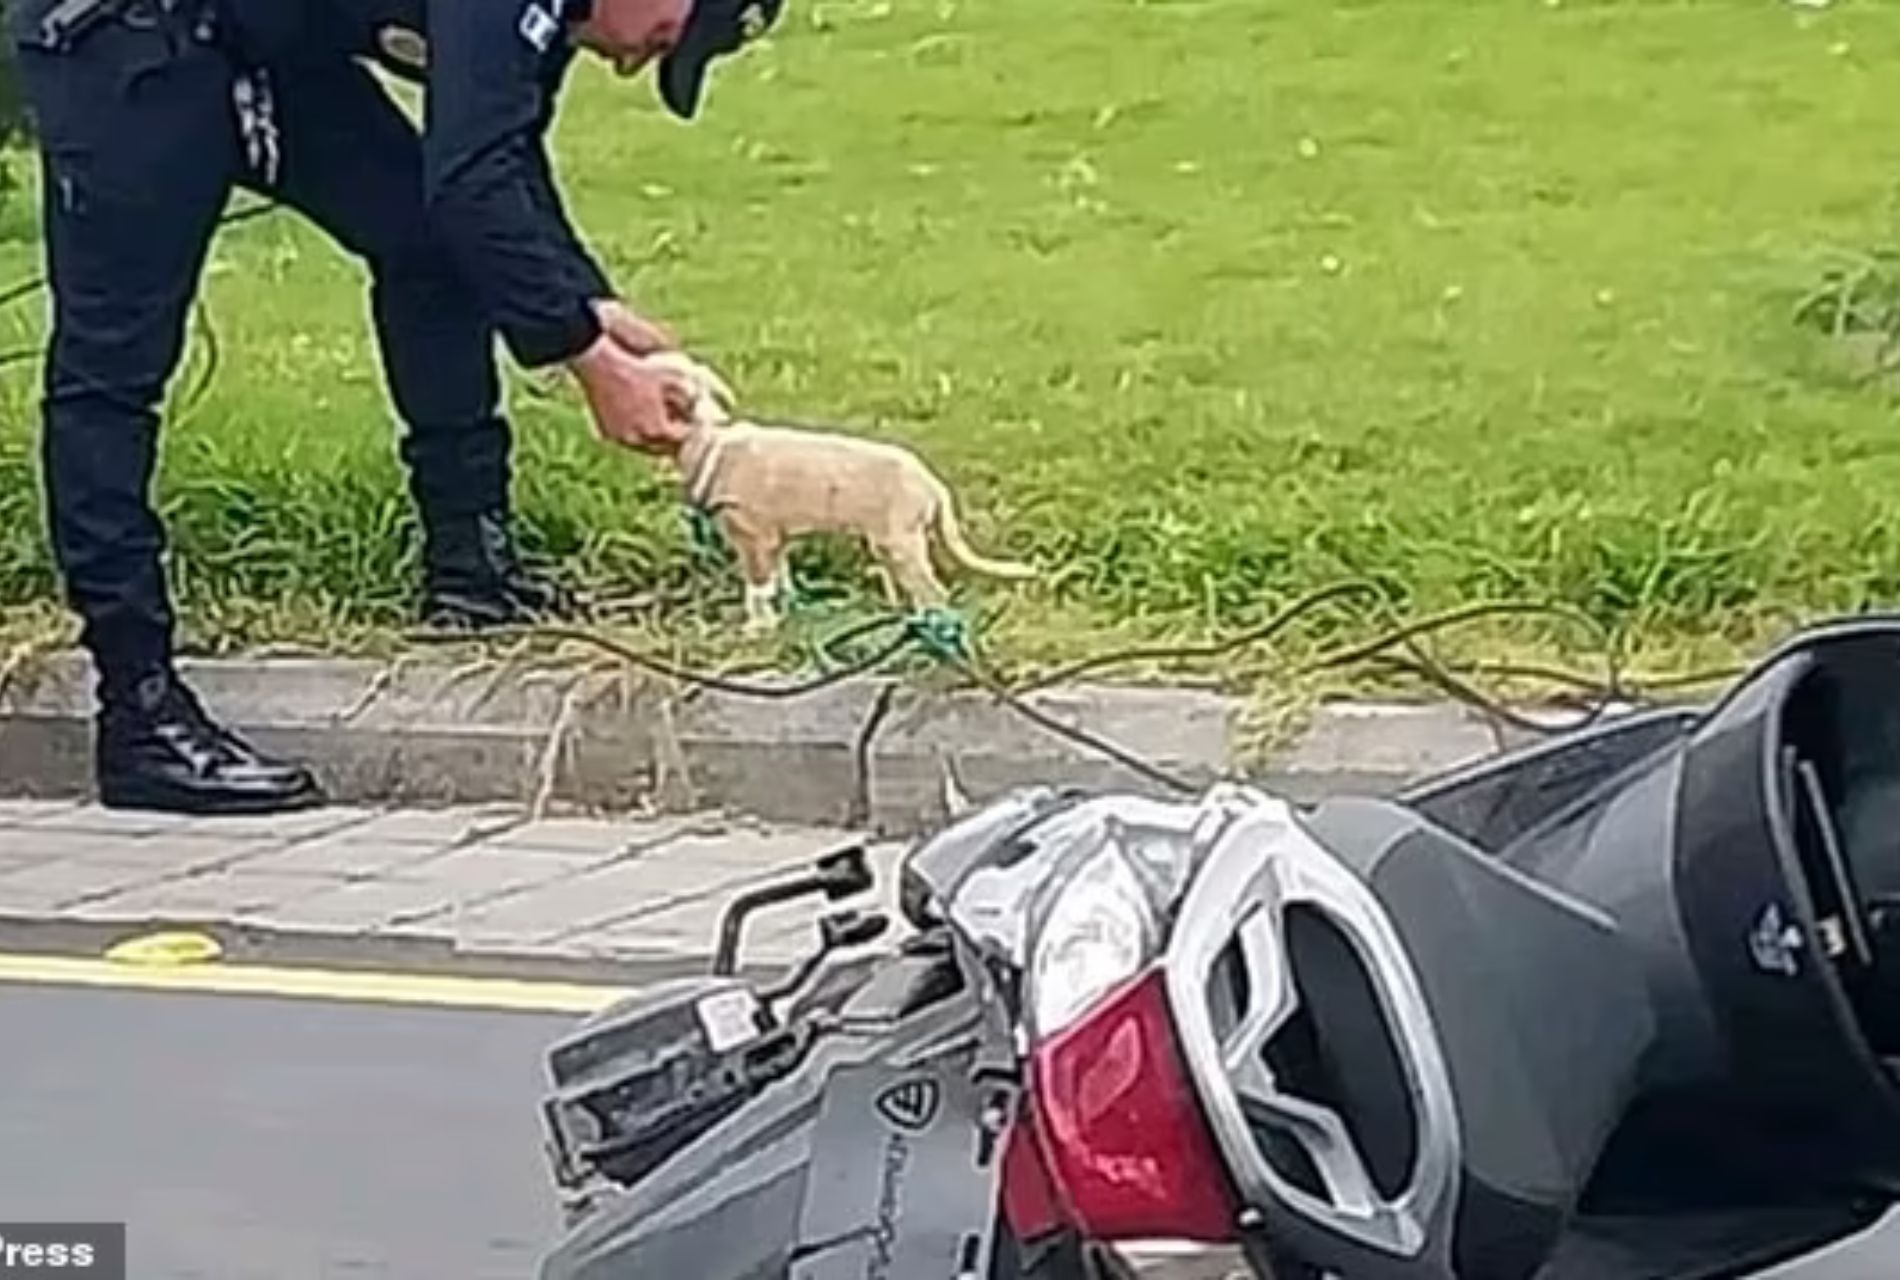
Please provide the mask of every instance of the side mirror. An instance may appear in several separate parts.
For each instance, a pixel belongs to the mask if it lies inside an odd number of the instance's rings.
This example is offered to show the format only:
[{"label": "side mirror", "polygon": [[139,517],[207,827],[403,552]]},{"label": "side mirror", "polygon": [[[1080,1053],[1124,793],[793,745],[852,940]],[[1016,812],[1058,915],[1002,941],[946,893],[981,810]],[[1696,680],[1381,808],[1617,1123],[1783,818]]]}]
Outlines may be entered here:
[{"label": "side mirror", "polygon": [[852,846],[821,857],[815,864],[814,880],[821,886],[821,890],[829,901],[839,901],[869,890],[874,887],[875,879],[866,850],[861,846]]},{"label": "side mirror", "polygon": [[873,889],[876,879],[863,845],[851,845],[826,854],[816,860],[810,871],[739,894],[729,904],[721,918],[718,942],[712,966],[714,975],[731,976],[736,970],[744,921],[759,909],[804,897],[821,895],[833,903]]},{"label": "side mirror", "polygon": [[863,913],[854,910],[838,912],[825,916],[820,923],[821,948],[826,952],[850,946],[865,945],[881,937],[890,927],[890,918],[882,912]]}]

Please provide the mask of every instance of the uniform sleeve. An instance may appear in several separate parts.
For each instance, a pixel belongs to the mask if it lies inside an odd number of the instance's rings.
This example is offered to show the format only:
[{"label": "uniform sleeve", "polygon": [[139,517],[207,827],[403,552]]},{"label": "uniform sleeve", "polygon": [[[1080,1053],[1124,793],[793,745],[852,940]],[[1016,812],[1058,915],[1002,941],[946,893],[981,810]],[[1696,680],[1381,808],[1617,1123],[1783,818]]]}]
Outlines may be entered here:
[{"label": "uniform sleeve", "polygon": [[558,188],[549,169],[545,147],[534,149],[532,157],[535,165],[536,188],[541,194],[544,209],[558,226],[560,234],[570,249],[581,275],[582,286],[594,297],[610,297],[615,291],[597,263],[581,243],[558,196]]},{"label": "uniform sleeve", "polygon": [[530,369],[568,360],[590,346],[601,330],[590,303],[611,293],[602,272],[571,231],[544,152],[544,133],[551,110],[545,60],[561,56],[559,26],[539,0],[428,0],[430,64],[423,133],[425,195],[437,226],[515,360]]}]

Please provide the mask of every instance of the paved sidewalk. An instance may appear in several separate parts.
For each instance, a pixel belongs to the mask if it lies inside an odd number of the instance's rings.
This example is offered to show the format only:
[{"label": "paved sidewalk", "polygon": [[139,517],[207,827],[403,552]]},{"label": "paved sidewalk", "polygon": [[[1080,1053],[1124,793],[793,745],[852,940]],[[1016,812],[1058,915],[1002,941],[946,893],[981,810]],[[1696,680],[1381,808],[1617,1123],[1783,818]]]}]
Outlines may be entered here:
[{"label": "paved sidewalk", "polygon": [[[527,819],[514,807],[390,811],[342,807],[271,818],[197,819],[110,811],[82,804],[0,800],[0,950],[55,933],[69,941],[56,949],[87,949],[150,927],[194,926],[241,935],[251,954],[422,955],[468,960],[677,966],[702,961],[712,949],[719,913],[734,890],[785,871],[856,838],[844,830],[759,824],[715,814],[670,816],[649,820]],[[746,930],[747,960],[780,964],[809,949],[823,903],[809,899],[759,912]],[[894,865],[902,845],[868,843],[885,905],[895,902]]]}]

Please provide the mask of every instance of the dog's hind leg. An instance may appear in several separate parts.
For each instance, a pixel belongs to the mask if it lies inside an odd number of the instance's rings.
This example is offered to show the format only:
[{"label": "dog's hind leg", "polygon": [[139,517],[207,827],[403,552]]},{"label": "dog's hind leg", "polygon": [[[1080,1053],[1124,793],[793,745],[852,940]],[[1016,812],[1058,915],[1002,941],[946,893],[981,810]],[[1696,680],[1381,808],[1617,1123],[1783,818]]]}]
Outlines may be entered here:
[{"label": "dog's hind leg", "polygon": [[895,578],[887,562],[880,553],[874,564],[873,572],[878,582],[882,597],[887,606],[896,607],[902,600]]},{"label": "dog's hind leg", "polygon": [[937,607],[947,603],[948,595],[932,566],[928,534],[922,527],[912,530],[890,534],[879,540],[877,547],[882,563],[911,608],[915,609]]}]

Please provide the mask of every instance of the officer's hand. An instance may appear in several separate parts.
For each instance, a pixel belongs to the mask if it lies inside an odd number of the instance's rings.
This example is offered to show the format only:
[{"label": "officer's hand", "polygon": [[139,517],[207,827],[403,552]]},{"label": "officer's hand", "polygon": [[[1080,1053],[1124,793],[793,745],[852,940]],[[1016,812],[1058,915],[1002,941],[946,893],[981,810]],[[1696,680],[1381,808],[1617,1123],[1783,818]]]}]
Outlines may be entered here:
[{"label": "officer's hand", "polygon": [[688,433],[693,402],[691,389],[674,374],[644,365],[610,336],[603,336],[570,365],[579,380],[595,422],[596,433],[604,440],[647,453],[668,454],[677,451]]},{"label": "officer's hand", "polygon": [[594,302],[594,309],[604,333],[635,356],[647,356],[663,351],[678,350],[678,344],[669,331],[655,322],[643,318],[622,303],[609,299]]}]

